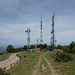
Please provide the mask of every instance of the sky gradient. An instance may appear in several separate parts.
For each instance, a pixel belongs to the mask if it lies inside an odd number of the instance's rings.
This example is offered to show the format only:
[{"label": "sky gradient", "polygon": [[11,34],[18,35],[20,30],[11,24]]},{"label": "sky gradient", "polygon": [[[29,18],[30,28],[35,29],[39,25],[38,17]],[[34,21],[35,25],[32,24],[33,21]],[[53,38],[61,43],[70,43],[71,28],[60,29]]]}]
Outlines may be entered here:
[{"label": "sky gradient", "polygon": [[[11,44],[16,47],[18,46],[22,46],[27,45],[27,33],[25,33],[25,31],[28,27],[29,28],[31,29],[30,38],[31,36],[30,40],[30,44],[36,44],[37,37],[39,40],[40,38],[40,27],[41,23],[40,25],[41,18],[42,16],[43,28],[43,38],[44,42],[42,43],[48,43],[46,44],[50,45],[51,32],[52,16],[53,12],[55,12],[55,37],[57,41],[56,44],[65,45],[67,45],[71,43],[71,41],[75,41],[75,0],[0,0],[0,46],[5,46],[5,47],[9,45],[10,44]],[[39,42],[40,44],[40,41]]]}]

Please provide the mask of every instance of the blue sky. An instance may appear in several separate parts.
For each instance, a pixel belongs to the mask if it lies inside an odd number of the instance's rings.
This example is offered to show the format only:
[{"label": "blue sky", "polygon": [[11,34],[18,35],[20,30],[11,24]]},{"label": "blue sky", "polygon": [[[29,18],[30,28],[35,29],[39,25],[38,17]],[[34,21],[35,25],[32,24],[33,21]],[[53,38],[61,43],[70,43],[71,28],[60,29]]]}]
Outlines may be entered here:
[{"label": "blue sky", "polygon": [[[53,12],[55,11],[55,36],[57,41],[56,44],[67,45],[71,43],[71,41],[75,41],[75,0],[0,0],[0,46],[5,46],[5,47],[9,45],[10,44],[11,44],[16,47],[17,46],[22,46],[27,45],[27,33],[25,33],[25,31],[28,27],[29,28],[31,29],[30,38],[31,36],[30,43],[31,44],[36,44],[36,40],[40,38],[40,22],[42,16],[43,26],[43,38],[44,42],[42,43],[47,43],[49,46],[50,42],[51,34],[50,35],[51,31],[51,27],[52,21],[51,22]],[[40,41],[39,42],[40,44]]]}]

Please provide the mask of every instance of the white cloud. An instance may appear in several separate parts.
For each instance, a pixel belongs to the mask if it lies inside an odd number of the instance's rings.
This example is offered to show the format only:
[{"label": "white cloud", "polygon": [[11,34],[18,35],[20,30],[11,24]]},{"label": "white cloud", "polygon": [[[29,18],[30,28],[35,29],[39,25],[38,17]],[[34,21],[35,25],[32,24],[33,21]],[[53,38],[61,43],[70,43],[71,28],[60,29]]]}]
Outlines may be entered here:
[{"label": "white cloud", "polygon": [[74,16],[60,16],[55,18],[56,19],[55,22],[55,32],[58,45],[59,44],[68,44],[72,41],[75,41],[74,37],[75,39],[75,34],[74,36],[75,32],[75,25]]},{"label": "white cloud", "polygon": [[10,7],[14,5],[18,5],[20,2],[20,0],[0,0],[0,6],[5,7]]},{"label": "white cloud", "polygon": [[[27,33],[25,33],[25,30],[28,28],[32,29],[31,30],[30,36],[31,38],[31,43],[36,43],[37,38],[40,38],[40,21],[39,23],[37,22],[33,23],[21,24],[8,24],[4,22],[2,23],[1,21],[1,25],[2,24],[5,26],[1,26],[0,31],[0,38],[11,38],[18,39],[22,39],[27,41]],[[56,17],[55,20],[55,35],[57,42],[57,44],[64,44],[62,43],[67,44],[74,40],[75,35],[73,34],[75,34],[75,30],[74,27],[75,29],[74,22],[74,18],[69,16],[69,18],[65,16],[66,17],[62,16],[64,17],[60,16],[62,17]],[[51,31],[52,27],[51,28],[51,23],[47,22],[49,23],[46,22],[43,22],[43,35],[44,43],[46,43],[50,44],[50,43],[51,33],[50,35]],[[72,26],[71,24],[72,21]]]},{"label": "white cloud", "polygon": [[3,34],[7,34],[12,32],[12,31],[7,29],[1,28],[0,29],[0,33]]},{"label": "white cloud", "polygon": [[[30,32],[31,39],[31,43],[36,43],[36,39],[39,38],[40,38],[40,17],[43,16],[43,35],[44,43],[48,43],[48,44],[50,43],[51,33],[50,35],[52,27],[51,26],[52,21],[51,21],[53,9],[54,10],[56,10],[55,21],[55,35],[57,40],[57,44],[62,43],[60,44],[64,43],[64,44],[69,42],[73,40],[74,40],[75,34],[74,36],[75,30],[75,18],[73,14],[67,15],[67,13],[63,14],[62,13],[66,11],[67,8],[67,6],[65,10],[65,8],[61,8],[64,7],[64,6],[65,5],[58,4],[62,2],[59,0],[58,1],[55,5],[53,3],[57,1],[53,0],[55,1],[51,0],[43,1],[43,3],[40,2],[42,1],[39,1],[35,0],[37,1],[31,0],[32,1],[28,0],[29,1],[25,0],[0,0],[0,11],[1,9],[0,13],[1,17],[0,18],[0,38],[2,38],[6,39],[7,38],[20,40],[21,38],[22,40],[21,39],[22,43],[24,39],[27,40],[27,34],[25,32],[26,29],[29,28],[31,29],[31,34]],[[59,7],[59,5],[63,6],[62,7]],[[73,9],[70,11],[71,12]],[[23,1],[25,2],[22,2]],[[72,5],[71,6],[72,8]],[[55,9],[54,8],[55,6]],[[57,9],[58,8],[60,9]],[[59,12],[60,11],[62,12]]]}]

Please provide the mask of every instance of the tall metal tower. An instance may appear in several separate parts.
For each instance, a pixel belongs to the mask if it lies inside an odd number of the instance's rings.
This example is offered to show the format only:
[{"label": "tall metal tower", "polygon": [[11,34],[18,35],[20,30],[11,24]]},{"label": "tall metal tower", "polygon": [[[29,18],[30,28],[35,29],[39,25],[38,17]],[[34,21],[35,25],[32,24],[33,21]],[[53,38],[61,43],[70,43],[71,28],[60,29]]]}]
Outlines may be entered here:
[{"label": "tall metal tower", "polygon": [[30,33],[31,31],[29,27],[25,32],[29,33],[28,34],[27,39],[28,44],[27,47],[27,49],[28,47],[27,52],[30,51]]},{"label": "tall metal tower", "polygon": [[38,37],[37,39],[36,48],[38,48]]},{"label": "tall metal tower", "polygon": [[40,44],[42,44],[43,40],[42,29],[42,16],[41,18],[41,28],[40,39]]},{"label": "tall metal tower", "polygon": [[38,45],[38,37],[37,39],[37,47]]},{"label": "tall metal tower", "polygon": [[55,36],[54,31],[55,33],[54,28],[54,24],[55,12],[53,12],[52,21],[52,26],[51,37],[51,43],[52,49],[54,49],[55,41],[56,43]]}]

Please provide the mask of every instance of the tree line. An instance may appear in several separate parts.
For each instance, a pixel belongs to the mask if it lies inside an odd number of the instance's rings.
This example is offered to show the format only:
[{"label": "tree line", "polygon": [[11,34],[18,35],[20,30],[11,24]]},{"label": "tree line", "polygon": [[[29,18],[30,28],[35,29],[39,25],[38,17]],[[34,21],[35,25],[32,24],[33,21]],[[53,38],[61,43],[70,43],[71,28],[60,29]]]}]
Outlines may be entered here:
[{"label": "tree line", "polygon": [[[60,45],[56,46],[55,45],[55,49],[59,49],[63,50],[63,52],[71,53],[75,53],[75,42],[73,40],[69,45],[65,46]],[[7,47],[7,51],[11,53],[15,52],[26,51],[27,51],[27,46],[26,45],[23,47],[18,48],[14,48],[13,45],[8,45]],[[39,48],[44,51],[46,50],[50,50],[51,49],[51,45],[43,44],[39,44],[38,43],[37,48]],[[30,45],[30,49],[35,49],[37,47],[34,45]]]},{"label": "tree line", "polygon": [[73,40],[69,45],[65,46],[58,45],[57,48],[58,49],[62,49],[64,53],[65,52],[70,53],[75,53],[75,42]]}]

